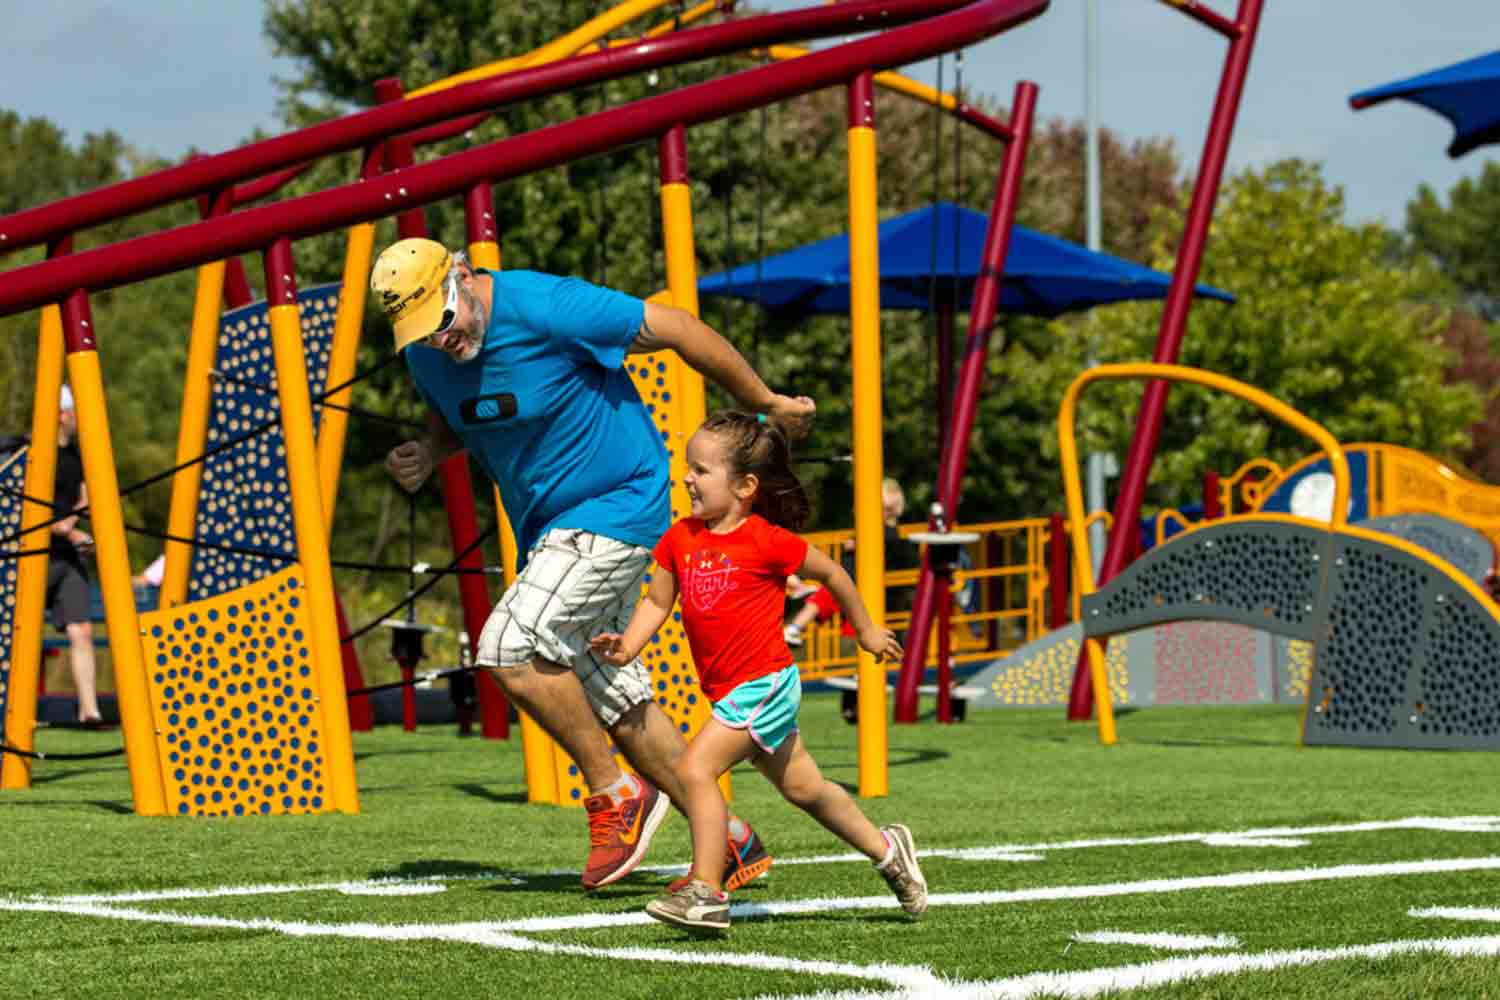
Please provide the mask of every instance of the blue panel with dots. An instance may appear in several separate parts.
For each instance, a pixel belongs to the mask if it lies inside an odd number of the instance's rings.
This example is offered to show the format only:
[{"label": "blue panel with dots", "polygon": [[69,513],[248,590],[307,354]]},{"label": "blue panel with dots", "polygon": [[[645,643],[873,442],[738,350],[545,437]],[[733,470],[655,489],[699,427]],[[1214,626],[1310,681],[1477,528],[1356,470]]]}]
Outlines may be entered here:
[{"label": "blue panel with dots", "polygon": [[[0,740],[4,739],[4,730],[10,684],[11,650],[19,561],[0,557]],[[10,536],[20,529],[22,506],[19,498],[23,491],[26,455],[0,454],[0,465],[10,462],[0,473],[0,537]],[[0,550],[17,551],[44,546],[51,535],[38,532],[0,544]]]},{"label": "blue panel with dots", "polygon": [[301,569],[295,566],[252,584],[204,601],[142,615],[143,652],[170,814],[207,816],[293,814],[331,811],[323,720],[311,650]]},{"label": "blue panel with dots", "polygon": [[[206,460],[196,518],[196,536],[201,542],[265,551],[291,557],[296,555],[283,437],[279,424]],[[225,313],[221,323],[216,368],[225,377],[214,380],[206,452],[279,418],[274,358],[264,300]],[[194,552],[188,595],[191,601],[201,600],[250,583],[286,566],[285,560],[272,560],[199,546]],[[298,296],[310,393],[316,398],[324,390],[340,283],[304,288]]]}]

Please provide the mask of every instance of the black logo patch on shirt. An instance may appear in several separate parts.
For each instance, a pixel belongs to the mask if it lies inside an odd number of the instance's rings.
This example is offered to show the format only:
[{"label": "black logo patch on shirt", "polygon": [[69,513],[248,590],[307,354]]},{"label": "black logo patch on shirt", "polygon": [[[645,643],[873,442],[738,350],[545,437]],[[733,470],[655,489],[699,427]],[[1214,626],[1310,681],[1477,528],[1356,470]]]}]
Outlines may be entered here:
[{"label": "black logo patch on shirt", "polygon": [[466,399],[461,403],[460,413],[464,421],[469,424],[493,422],[514,417],[518,411],[517,399],[513,393],[497,393]]}]

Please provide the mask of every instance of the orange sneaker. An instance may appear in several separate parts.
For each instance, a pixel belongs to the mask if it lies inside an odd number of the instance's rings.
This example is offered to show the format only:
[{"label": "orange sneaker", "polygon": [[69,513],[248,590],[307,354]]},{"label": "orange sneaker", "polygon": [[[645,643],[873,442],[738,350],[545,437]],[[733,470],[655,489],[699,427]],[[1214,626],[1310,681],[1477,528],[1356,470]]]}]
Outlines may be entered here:
[{"label": "orange sneaker", "polygon": [[732,833],[729,835],[725,869],[721,879],[725,892],[733,892],[764,874],[771,867],[773,860],[754,831],[746,823],[747,835],[743,841],[736,841]]},{"label": "orange sneaker", "polygon": [[589,819],[591,848],[582,879],[583,886],[590,889],[605,886],[625,877],[638,865],[645,855],[654,834],[670,808],[670,800],[653,785],[641,778],[636,778],[641,788],[637,795],[617,804],[606,794],[593,795],[584,802]]}]

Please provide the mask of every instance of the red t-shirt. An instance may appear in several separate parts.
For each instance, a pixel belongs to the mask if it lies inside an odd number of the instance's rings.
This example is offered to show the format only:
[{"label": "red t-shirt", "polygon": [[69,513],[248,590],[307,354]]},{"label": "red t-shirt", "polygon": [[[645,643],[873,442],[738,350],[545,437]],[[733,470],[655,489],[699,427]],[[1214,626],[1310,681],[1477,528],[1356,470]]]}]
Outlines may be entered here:
[{"label": "red t-shirt", "polygon": [[782,634],[786,577],[803,565],[808,545],[802,538],[753,514],[740,527],[723,534],[712,533],[701,519],[688,517],[674,524],[653,550],[658,564],[676,575],[685,629],[703,690],[711,701],[719,700],[740,684],[779,671],[794,662]]}]

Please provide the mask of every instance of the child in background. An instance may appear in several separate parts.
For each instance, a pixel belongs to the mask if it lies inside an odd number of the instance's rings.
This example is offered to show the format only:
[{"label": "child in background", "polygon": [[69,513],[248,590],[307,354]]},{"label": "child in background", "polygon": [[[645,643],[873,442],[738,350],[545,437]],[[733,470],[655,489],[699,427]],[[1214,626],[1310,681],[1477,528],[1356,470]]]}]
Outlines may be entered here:
[{"label": "child in background", "polygon": [[893,633],[872,621],[846,571],[792,532],[804,524],[810,505],[791,467],[787,441],[779,430],[746,413],[724,412],[711,416],[688,442],[686,483],[692,515],[677,522],[657,544],[651,581],[624,634],[602,633],[591,642],[598,655],[615,663],[629,663],[655,634],[681,595],[683,623],[704,692],[713,704],[713,713],[678,762],[694,849],[692,871],[646,907],[650,916],[682,927],[723,930],[729,926],[729,898],[720,885],[728,818],[718,778],[741,760],[749,759],[787,799],[872,860],[907,913],[916,917],[927,908],[927,891],[908,828],[897,823],[877,829],[843,788],[823,777],[796,730],[801,693],[799,673],[782,635],[783,596],[787,577],[794,572],[825,584],[855,627],[861,647],[880,658],[899,659],[902,650]]}]

